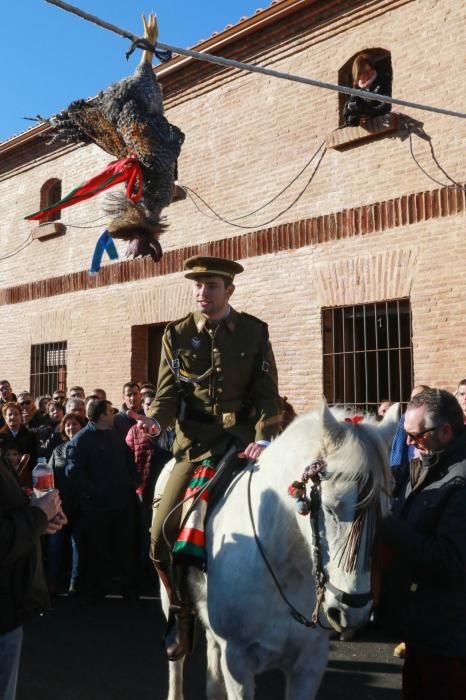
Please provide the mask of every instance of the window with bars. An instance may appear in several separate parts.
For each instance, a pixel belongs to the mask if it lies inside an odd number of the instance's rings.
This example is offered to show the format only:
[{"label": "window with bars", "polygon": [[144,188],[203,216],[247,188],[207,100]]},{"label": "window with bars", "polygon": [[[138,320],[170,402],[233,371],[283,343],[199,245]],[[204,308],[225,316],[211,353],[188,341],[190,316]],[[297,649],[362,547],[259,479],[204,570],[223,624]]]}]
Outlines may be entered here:
[{"label": "window with bars", "polygon": [[408,401],[413,382],[412,335],[410,302],[408,298],[352,306],[347,306],[322,309],[323,365],[323,392],[330,404],[344,404],[359,410],[375,412],[381,401],[386,400],[404,403]]},{"label": "window with bars", "polygon": [[67,341],[59,341],[50,343],[31,345],[31,354],[30,387],[31,394],[36,397],[41,395],[48,394],[52,395],[55,390],[66,391],[67,346]]}]

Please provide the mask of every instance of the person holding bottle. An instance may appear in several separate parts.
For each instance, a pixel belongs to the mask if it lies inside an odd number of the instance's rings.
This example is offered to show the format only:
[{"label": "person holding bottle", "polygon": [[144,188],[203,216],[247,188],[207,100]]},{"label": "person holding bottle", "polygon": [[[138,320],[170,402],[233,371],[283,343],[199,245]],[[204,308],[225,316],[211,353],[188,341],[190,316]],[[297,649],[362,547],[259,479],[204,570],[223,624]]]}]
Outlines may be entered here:
[{"label": "person holding bottle", "polygon": [[33,497],[29,503],[14,472],[3,462],[0,468],[0,699],[5,700],[15,700],[16,689],[23,633],[22,626],[25,621],[35,615],[43,613],[49,606],[47,586],[43,572],[40,544],[40,538],[43,534],[56,532],[60,530],[67,521],[61,510],[61,503],[58,491],[54,489],[40,498]]}]

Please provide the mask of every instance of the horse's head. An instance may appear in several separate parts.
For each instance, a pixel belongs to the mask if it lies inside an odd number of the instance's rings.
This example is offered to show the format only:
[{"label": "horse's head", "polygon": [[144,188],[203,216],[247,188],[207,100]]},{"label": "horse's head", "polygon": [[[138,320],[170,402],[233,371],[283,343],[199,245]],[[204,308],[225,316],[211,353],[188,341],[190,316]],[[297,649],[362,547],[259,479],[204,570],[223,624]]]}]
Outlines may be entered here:
[{"label": "horse's head", "polygon": [[331,624],[339,631],[350,628],[356,628],[367,622],[372,605],[371,584],[371,571],[376,528],[381,516],[388,509],[391,486],[388,465],[389,448],[398,423],[398,405],[392,406],[380,424],[370,419],[347,422],[337,411],[330,410],[324,399],[320,411],[307,414],[297,419],[283,435],[293,439],[294,456],[301,467],[304,460],[313,466],[307,471],[311,528],[304,518],[297,516],[302,530],[311,543],[316,584],[324,594],[323,607]]},{"label": "horse's head", "polygon": [[367,622],[372,603],[371,586],[371,572],[376,528],[381,516],[388,508],[391,485],[387,467],[389,450],[398,422],[398,405],[393,406],[387,413],[382,423],[362,422],[340,422],[323,401],[320,414],[322,457],[324,465],[319,475],[320,481],[316,485],[321,497],[321,508],[319,514],[319,537],[323,568],[327,579],[325,587],[324,609],[331,624],[338,630],[358,627]]}]

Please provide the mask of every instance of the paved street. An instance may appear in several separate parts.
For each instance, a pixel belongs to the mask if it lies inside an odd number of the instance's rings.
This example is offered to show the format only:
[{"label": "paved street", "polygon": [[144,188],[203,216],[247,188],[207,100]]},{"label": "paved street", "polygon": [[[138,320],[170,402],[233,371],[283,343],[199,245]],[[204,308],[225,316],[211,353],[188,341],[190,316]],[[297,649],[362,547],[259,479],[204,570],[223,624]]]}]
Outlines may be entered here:
[{"label": "paved street", "polygon": [[[165,700],[167,688],[167,669],[160,643],[164,624],[158,600],[148,598],[143,601],[140,609],[130,609],[120,598],[109,598],[89,610],[82,611],[71,598],[59,597],[52,612],[45,617],[29,622],[26,630],[17,700],[140,700]],[[392,657],[392,644],[375,640],[373,632],[369,631],[353,642],[332,642],[329,667],[317,700],[394,700],[400,696],[400,662]],[[203,644],[199,643],[197,654],[188,660],[186,671],[189,682],[185,700],[201,700],[205,698]],[[283,682],[279,673],[265,675],[259,679],[256,695],[257,700],[282,700],[284,696]]]}]

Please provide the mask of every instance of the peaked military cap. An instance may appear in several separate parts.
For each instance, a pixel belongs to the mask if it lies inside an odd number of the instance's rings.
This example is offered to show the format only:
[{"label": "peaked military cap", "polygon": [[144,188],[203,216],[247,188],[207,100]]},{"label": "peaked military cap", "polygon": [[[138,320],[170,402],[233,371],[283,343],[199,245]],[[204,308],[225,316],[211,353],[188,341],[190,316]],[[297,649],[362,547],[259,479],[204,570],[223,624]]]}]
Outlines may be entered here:
[{"label": "peaked military cap", "polygon": [[202,276],[209,275],[213,275],[233,279],[235,275],[241,273],[244,269],[242,265],[233,260],[208,256],[195,256],[186,260],[183,268],[187,271],[185,277],[189,279],[195,279]]}]

